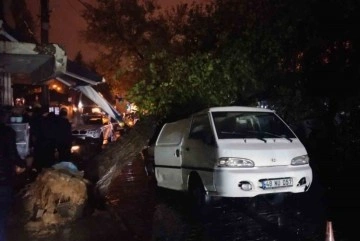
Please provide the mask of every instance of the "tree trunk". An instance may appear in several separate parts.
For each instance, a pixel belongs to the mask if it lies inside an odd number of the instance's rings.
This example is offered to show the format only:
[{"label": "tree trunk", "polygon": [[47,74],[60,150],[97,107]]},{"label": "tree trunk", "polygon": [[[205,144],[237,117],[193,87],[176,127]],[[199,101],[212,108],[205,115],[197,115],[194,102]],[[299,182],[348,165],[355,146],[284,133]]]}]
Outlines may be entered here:
[{"label": "tree trunk", "polygon": [[96,182],[95,189],[96,194],[99,198],[103,198],[107,196],[109,186],[113,178],[127,162],[132,161],[139,157],[144,147],[148,146],[150,139],[154,136],[156,128],[156,120],[151,117],[146,117],[137,122],[135,126],[133,127],[116,142],[108,143],[104,149],[97,155],[93,159],[89,165],[88,175],[91,181]]}]

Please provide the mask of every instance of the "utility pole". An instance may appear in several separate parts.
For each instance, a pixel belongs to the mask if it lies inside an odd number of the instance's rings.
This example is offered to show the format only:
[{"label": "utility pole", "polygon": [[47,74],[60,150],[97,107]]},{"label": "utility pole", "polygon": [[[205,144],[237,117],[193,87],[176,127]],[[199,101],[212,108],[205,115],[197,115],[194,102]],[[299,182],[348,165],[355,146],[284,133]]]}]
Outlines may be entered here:
[{"label": "utility pole", "polygon": [[44,44],[48,43],[49,29],[49,0],[41,0],[41,43]]},{"label": "utility pole", "polygon": [[[49,0],[41,0],[41,44],[48,44],[49,40]],[[44,83],[41,86],[41,98],[40,102],[43,110],[47,112],[49,111],[49,108],[50,96],[48,84]]]}]

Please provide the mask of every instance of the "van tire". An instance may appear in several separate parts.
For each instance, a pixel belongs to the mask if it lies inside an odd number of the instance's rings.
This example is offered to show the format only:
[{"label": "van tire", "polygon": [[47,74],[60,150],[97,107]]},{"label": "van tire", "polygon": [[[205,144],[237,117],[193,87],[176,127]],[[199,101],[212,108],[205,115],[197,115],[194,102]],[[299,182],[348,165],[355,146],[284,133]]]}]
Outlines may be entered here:
[{"label": "van tire", "polygon": [[189,186],[189,190],[188,190],[190,198],[190,205],[195,209],[193,210],[201,211],[207,208],[210,204],[211,200],[210,201],[210,196],[207,195],[203,184],[200,178],[198,177],[193,177],[190,181]]}]

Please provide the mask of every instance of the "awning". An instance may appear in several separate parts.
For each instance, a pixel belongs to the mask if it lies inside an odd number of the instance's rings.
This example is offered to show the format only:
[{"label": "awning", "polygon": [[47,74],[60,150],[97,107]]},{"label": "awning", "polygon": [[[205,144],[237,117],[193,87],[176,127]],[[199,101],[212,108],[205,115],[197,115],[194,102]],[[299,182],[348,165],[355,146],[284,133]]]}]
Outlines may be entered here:
[{"label": "awning", "polygon": [[121,121],[122,117],[100,94],[90,86],[105,82],[104,78],[93,71],[78,63],[67,59],[65,51],[56,44],[38,44],[18,41],[5,31],[2,20],[0,20],[0,36],[4,36],[5,40],[0,42],[0,67],[2,72],[9,73],[14,76],[25,74],[29,78],[22,78],[27,82],[21,84],[37,84],[45,82],[51,79],[56,79],[69,87],[80,91],[101,108],[112,118]]},{"label": "awning", "polygon": [[96,73],[97,72],[92,71],[84,66],[72,61],[68,60],[67,63],[66,69],[57,73],[56,74],[56,79],[68,86],[74,89],[79,91],[89,98],[92,101],[96,104],[111,117],[116,120],[122,121],[122,117],[120,113],[102,96],[91,86],[106,82],[104,78]]},{"label": "awning", "polygon": [[70,87],[72,87],[80,85],[96,85],[100,83],[104,83],[105,79],[104,78],[93,71],[80,64],[70,60],[69,61],[68,59],[67,64],[65,69],[56,73],[56,79],[60,81],[66,85]]},{"label": "awning", "polygon": [[39,45],[32,43],[20,42],[0,41],[0,65],[3,72],[10,73],[14,75],[23,74],[28,75],[30,82],[27,84],[35,84],[52,78],[56,72],[63,71],[66,67],[67,58],[64,50],[55,44]]},{"label": "awning", "polygon": [[96,104],[111,117],[119,121],[122,121],[122,117],[120,113],[105,99],[91,86],[78,86],[74,89],[76,89],[80,91]]}]

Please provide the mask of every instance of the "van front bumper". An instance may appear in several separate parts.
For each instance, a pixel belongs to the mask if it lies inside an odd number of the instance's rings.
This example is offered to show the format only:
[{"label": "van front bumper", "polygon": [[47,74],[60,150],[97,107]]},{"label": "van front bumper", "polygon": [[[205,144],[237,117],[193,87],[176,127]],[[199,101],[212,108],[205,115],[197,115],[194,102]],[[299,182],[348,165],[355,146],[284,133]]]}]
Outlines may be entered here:
[{"label": "van front bumper", "polygon": [[[258,195],[280,193],[286,192],[291,193],[300,193],[308,191],[311,185],[313,178],[312,168],[308,165],[303,165],[301,166],[287,166],[265,167],[243,168],[215,168],[213,175],[213,184],[206,187],[209,196],[234,197],[254,197]],[[285,181],[291,179],[292,183],[290,186],[282,186],[278,187],[274,186],[272,188],[266,187],[263,182],[275,180]]]}]

